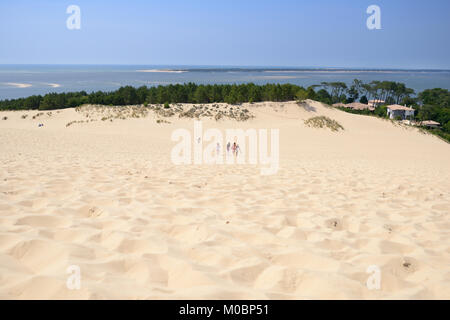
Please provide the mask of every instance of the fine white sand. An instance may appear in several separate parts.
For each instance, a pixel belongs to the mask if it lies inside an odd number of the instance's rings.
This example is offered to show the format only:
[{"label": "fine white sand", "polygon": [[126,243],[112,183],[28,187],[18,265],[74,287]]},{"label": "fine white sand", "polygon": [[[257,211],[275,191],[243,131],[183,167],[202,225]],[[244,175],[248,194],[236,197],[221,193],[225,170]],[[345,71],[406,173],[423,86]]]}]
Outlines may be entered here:
[{"label": "fine white sand", "polygon": [[179,70],[161,69],[140,69],[142,70],[137,70],[137,72],[152,73],[181,73],[188,72],[183,70]]},{"label": "fine white sand", "polygon": [[[245,105],[256,117],[247,121],[203,119],[203,128],[278,128],[280,132],[280,168],[276,175],[262,176],[256,165],[172,165],[170,158],[171,150],[176,143],[171,141],[171,133],[178,128],[193,130],[193,119],[166,118],[169,123],[156,123],[157,116],[151,110],[145,118],[106,118],[110,108],[84,108],[48,112],[28,111],[0,112],[0,299],[7,299],[182,299],[450,299],[450,146],[436,137],[384,120],[342,112],[313,102],[306,109],[292,102]],[[346,130],[338,132],[307,127],[303,121],[316,115],[325,115],[339,122]],[[72,265],[80,266],[82,288],[73,291],[67,288],[67,268]],[[370,291],[365,284],[370,275],[366,271],[370,265],[379,266],[382,288]]]},{"label": "fine white sand", "polygon": [[53,88],[57,88],[61,87],[61,85],[57,83],[48,83],[47,85]]},{"label": "fine white sand", "polygon": [[32,86],[31,84],[21,83],[5,83],[6,85],[17,88],[27,88]]}]

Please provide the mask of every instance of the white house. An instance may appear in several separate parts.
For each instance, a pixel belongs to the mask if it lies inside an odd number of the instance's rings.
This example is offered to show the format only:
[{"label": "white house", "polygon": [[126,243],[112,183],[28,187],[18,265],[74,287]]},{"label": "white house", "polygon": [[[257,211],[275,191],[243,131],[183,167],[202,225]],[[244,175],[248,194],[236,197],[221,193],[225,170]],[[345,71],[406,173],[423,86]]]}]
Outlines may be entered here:
[{"label": "white house", "polygon": [[389,105],[391,106],[387,106],[387,115],[388,115],[390,119],[396,119],[398,116],[401,120],[410,119],[415,116],[414,115],[415,110],[413,108],[399,105]]}]

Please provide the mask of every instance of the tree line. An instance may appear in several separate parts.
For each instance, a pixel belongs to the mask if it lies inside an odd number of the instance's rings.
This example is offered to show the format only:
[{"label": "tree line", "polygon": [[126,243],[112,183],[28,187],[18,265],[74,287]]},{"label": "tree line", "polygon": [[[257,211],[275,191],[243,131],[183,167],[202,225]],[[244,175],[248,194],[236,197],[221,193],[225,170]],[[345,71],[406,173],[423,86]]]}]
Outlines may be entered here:
[{"label": "tree line", "polygon": [[34,109],[45,110],[71,108],[86,104],[114,105],[163,104],[168,106],[172,103],[215,103],[224,102],[230,104],[236,104],[246,102],[275,101],[286,101],[311,99],[328,104],[339,102],[347,103],[358,101],[365,103],[372,99],[385,100],[384,106],[380,106],[375,110],[374,114],[382,117],[386,117],[386,105],[393,104],[406,104],[416,109],[416,120],[434,120],[441,124],[441,131],[450,134],[450,95],[448,89],[428,89],[415,95],[414,90],[406,87],[403,83],[388,81],[373,81],[367,84],[356,78],[350,85],[340,82],[326,82],[306,88],[291,84],[271,84],[257,85],[253,83],[241,84],[219,84],[207,85],[191,83],[149,87],[143,86],[137,88],[126,86],[110,92],[98,91],[88,93],[84,91],[64,93],[51,93],[44,95],[35,95],[30,97],[0,101],[0,110],[27,110]]},{"label": "tree line", "polygon": [[223,102],[231,104],[246,102],[275,101],[288,101],[298,99],[311,99],[330,104],[338,102],[348,103],[358,101],[365,103],[372,99],[384,100],[388,104],[414,104],[414,90],[407,87],[402,83],[387,81],[373,81],[369,83],[364,83],[356,78],[350,86],[342,82],[325,82],[305,88],[291,84],[271,84],[257,85],[252,83],[242,84],[222,84],[206,85],[191,83],[151,87],[142,86],[138,88],[126,86],[110,92],[96,91],[89,94],[85,91],[64,93],[50,93],[43,96],[39,95],[16,99],[0,101],[0,110],[39,109],[43,110],[69,108],[76,107],[84,104],[121,105],[179,103],[208,103]]},{"label": "tree line", "polygon": [[[357,101],[367,104],[369,100],[381,100],[386,102],[386,104],[409,104],[413,103],[412,97],[415,93],[413,89],[406,87],[404,83],[389,81],[373,81],[369,83],[365,83],[359,79],[354,79],[350,86],[343,82],[322,82],[321,84],[311,86],[310,88],[316,89],[316,98],[325,103],[330,104],[341,102],[342,103],[349,103]],[[313,93],[304,89],[300,94],[307,97]]]},{"label": "tree line", "polygon": [[156,104],[185,103],[213,103],[222,102],[233,104],[248,102],[273,101],[291,101],[296,99],[296,94],[302,87],[290,84],[274,84],[256,85],[252,83],[244,84],[229,84],[199,85],[192,83],[152,87],[143,86],[138,88],[130,86],[122,87],[115,91],[110,92],[96,91],[88,94],[84,91],[65,93],[50,93],[43,96],[37,95],[24,98],[0,101],[0,110],[11,110],[34,109],[46,110],[67,108],[71,108],[86,104],[117,105]]},{"label": "tree line", "polygon": [[[450,141],[450,92],[446,89],[437,88],[433,89],[429,89],[425,90],[419,94],[413,106],[416,110],[417,114],[416,118],[421,121],[426,120],[433,120],[439,122],[441,125],[441,130],[447,134],[443,137],[449,141]],[[440,135],[438,130],[436,133]]]}]

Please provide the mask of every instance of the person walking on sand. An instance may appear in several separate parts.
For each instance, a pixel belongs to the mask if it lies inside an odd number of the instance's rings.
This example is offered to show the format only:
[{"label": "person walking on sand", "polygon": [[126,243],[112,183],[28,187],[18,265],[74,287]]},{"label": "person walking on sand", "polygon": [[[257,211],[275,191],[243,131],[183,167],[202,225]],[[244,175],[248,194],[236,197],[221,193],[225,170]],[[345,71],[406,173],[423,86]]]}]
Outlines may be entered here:
[{"label": "person walking on sand", "polygon": [[237,157],[240,151],[240,148],[238,144],[237,143],[235,151],[236,153],[236,157]]},{"label": "person walking on sand", "polygon": [[227,144],[227,148],[226,146],[227,150],[227,155],[229,155],[231,145],[229,141]]},{"label": "person walking on sand", "polygon": [[220,154],[220,144],[221,143],[217,142],[216,147],[217,156],[221,155]]},{"label": "person walking on sand", "polygon": [[236,142],[234,142],[232,147],[232,151],[233,155],[235,155],[236,149]]}]

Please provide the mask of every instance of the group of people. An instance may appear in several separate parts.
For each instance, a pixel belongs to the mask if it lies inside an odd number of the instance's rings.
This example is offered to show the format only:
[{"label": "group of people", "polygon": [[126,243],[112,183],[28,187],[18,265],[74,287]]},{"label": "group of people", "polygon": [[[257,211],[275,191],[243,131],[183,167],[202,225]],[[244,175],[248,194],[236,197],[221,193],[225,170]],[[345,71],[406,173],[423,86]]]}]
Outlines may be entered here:
[{"label": "group of people", "polygon": [[230,142],[228,142],[227,145],[227,155],[231,154],[230,153],[230,148],[234,156],[238,156],[239,152],[240,154],[240,150],[239,143],[238,145],[235,141],[232,146]]},{"label": "group of people", "polygon": [[[227,156],[229,156],[231,151],[233,155],[237,157],[239,154],[241,150],[240,151],[240,146],[235,141],[232,146],[230,142],[228,142],[226,147],[227,151]],[[221,152],[221,147],[219,142],[217,142],[216,149],[217,155],[219,156]]]},{"label": "group of people", "polygon": [[[229,141],[226,146],[227,154],[227,156],[230,156],[230,150],[235,157],[236,157],[240,154],[241,150],[239,144],[238,145],[235,141],[232,145]],[[221,146],[219,142],[217,142],[216,147],[216,151],[218,157],[221,153]],[[201,138],[197,138],[197,143],[199,143],[201,142]]]}]

